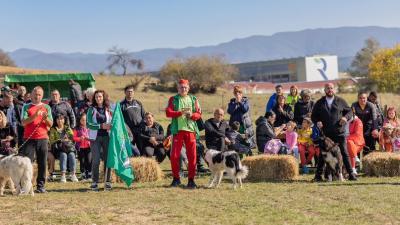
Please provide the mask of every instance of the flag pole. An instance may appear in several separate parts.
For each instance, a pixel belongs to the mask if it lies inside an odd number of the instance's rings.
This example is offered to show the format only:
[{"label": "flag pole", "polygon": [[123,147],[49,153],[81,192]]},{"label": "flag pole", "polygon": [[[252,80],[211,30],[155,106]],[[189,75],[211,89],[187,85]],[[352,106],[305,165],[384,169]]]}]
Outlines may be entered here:
[{"label": "flag pole", "polygon": [[105,168],[104,182],[104,191],[106,191],[106,183],[108,171],[108,169],[109,169],[106,165],[105,163],[106,169]]}]

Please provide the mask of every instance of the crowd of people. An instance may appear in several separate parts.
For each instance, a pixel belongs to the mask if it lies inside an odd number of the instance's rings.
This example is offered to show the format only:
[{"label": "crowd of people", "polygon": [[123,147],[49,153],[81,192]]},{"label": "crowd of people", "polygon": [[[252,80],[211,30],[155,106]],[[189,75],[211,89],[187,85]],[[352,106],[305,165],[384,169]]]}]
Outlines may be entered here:
[{"label": "crowd of people", "polygon": [[[203,121],[199,99],[189,93],[190,85],[188,80],[181,79],[178,83],[178,93],[169,98],[165,115],[172,120],[166,130],[157,122],[153,113],[146,111],[143,105],[135,96],[134,86],[129,85],[124,88],[125,98],[119,103],[131,141],[134,156],[154,157],[160,164],[166,157],[170,158],[173,178],[171,186],[175,187],[181,185],[182,166],[186,164],[188,171],[188,188],[197,188],[194,178],[197,172],[205,172],[203,157],[205,149],[200,140],[200,131],[205,130],[205,144],[207,148],[220,151],[231,150],[238,152],[243,157],[253,155],[252,149],[258,148],[259,154],[293,154],[299,161],[302,173],[307,174],[310,163],[314,162],[317,167],[315,181],[322,181],[323,164],[317,139],[323,135],[332,139],[340,148],[343,158],[343,162],[349,175],[349,180],[356,180],[358,155],[362,151],[366,154],[376,150],[376,143],[387,152],[400,151],[400,125],[394,107],[388,107],[385,116],[376,92],[359,92],[357,101],[349,106],[346,101],[335,94],[335,86],[331,83],[325,84],[325,95],[314,103],[311,91],[307,89],[299,91],[296,86],[292,86],[288,96],[284,96],[284,91],[281,85],[276,86],[276,92],[267,101],[265,114],[256,120],[254,130],[250,110],[250,101],[244,94],[241,86],[233,86],[233,98],[227,103],[227,112],[230,116],[229,120],[225,120],[225,110],[221,108],[214,109],[213,117]],[[91,180],[90,188],[97,191],[99,180],[99,170],[107,171],[105,175],[105,189],[111,189],[111,171],[100,167],[100,161],[107,161],[107,155],[113,108],[108,95],[105,91],[89,88],[83,92],[79,84],[70,80],[70,102],[62,101],[59,90],[52,90],[49,103],[43,103],[44,89],[37,85],[29,94],[24,86],[19,86],[15,98],[7,86],[1,88],[0,115],[0,134],[1,144],[0,153],[4,155],[13,154],[15,150],[38,163],[37,192],[45,193],[45,182],[58,180],[55,171],[55,161],[59,160],[61,176],[59,182],[78,182],[76,157],[80,166],[80,179]],[[47,167],[49,174],[46,178]]]}]

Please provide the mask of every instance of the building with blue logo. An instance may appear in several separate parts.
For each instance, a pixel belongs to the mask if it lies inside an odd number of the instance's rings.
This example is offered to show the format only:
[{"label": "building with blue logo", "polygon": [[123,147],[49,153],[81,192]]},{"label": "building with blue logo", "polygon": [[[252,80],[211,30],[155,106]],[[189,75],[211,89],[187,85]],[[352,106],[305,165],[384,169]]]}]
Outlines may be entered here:
[{"label": "building with blue logo", "polygon": [[276,83],[294,82],[315,81],[322,81],[339,79],[338,66],[338,60],[336,55],[315,55],[304,57],[294,58],[266,61],[252,62],[236,64],[235,65],[239,70],[239,75],[237,80],[244,81],[266,81]]}]

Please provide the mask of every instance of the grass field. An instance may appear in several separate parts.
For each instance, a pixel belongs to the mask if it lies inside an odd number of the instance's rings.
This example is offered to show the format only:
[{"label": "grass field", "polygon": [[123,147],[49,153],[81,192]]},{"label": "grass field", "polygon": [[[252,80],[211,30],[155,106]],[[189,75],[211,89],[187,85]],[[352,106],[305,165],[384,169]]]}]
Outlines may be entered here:
[{"label": "grass field", "polygon": [[[198,177],[197,182],[200,188],[196,190],[188,190],[181,188],[169,188],[170,176],[160,182],[141,184],[135,183],[131,189],[127,189],[121,184],[115,184],[111,192],[93,192],[88,190],[89,183],[47,183],[48,194],[37,195],[33,198],[27,196],[21,197],[8,196],[0,198],[0,224],[159,224],[400,224],[400,214],[398,207],[400,200],[400,178],[376,178],[362,177],[356,182],[311,183],[312,175],[298,177],[296,182],[276,182],[244,183],[244,189],[232,190],[230,180],[224,181],[219,189],[205,189],[209,176]],[[155,113],[157,120],[166,126],[168,122],[163,111],[167,102],[167,97],[175,93],[160,93],[152,91],[144,93],[139,90],[135,94],[143,103],[147,110]],[[197,94],[203,109],[204,119],[211,117],[213,109],[219,107],[226,108],[231,92],[220,91],[214,95]],[[97,76],[97,88],[105,89],[114,101],[124,98],[122,88],[129,82],[129,78]],[[263,115],[268,95],[246,95],[250,98],[253,122],[259,115]],[[382,94],[381,103],[398,106],[399,96],[391,94]],[[355,94],[341,95],[350,103],[357,99]],[[167,161],[162,164],[162,169],[170,169]],[[182,181],[186,185],[186,178]]]}]

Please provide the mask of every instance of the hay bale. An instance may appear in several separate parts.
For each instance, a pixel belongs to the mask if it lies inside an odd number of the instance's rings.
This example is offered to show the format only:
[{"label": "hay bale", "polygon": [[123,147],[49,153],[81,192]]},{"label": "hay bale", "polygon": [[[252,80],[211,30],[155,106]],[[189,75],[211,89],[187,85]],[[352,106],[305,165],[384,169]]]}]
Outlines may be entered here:
[{"label": "hay bale", "polygon": [[364,157],[363,157],[362,161],[365,174],[369,176],[382,176],[387,177],[400,176],[400,154],[385,152],[373,152]]},{"label": "hay bale", "polygon": [[247,179],[254,182],[267,181],[282,181],[295,180],[299,174],[299,168],[297,160],[293,156],[287,155],[259,155],[255,156],[247,157],[242,161],[242,164],[248,166],[249,172]]},{"label": "hay bale", "polygon": [[136,182],[150,182],[157,181],[161,180],[164,176],[164,175],[157,161],[152,158],[141,157],[137,157],[135,158],[131,158],[130,161],[131,164],[134,169],[135,179]]}]

